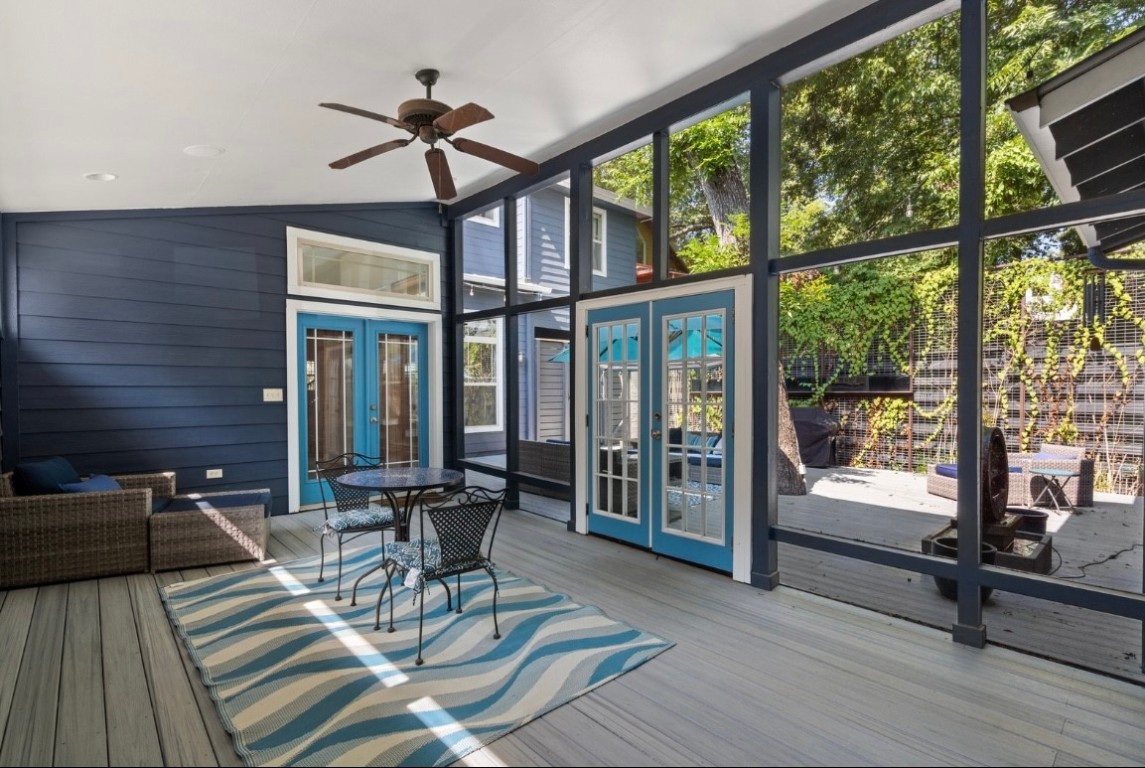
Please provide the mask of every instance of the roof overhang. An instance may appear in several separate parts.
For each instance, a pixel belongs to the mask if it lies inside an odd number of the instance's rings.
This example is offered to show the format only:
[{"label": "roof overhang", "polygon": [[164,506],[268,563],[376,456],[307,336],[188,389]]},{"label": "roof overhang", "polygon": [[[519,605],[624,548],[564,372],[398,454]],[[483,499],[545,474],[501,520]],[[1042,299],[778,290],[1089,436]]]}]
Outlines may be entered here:
[{"label": "roof overhang", "polygon": [[[1063,203],[1073,202],[1145,188],[1145,28],[1133,33],[1075,65],[1046,82],[1007,101],[1012,116]],[[1145,218],[1141,216],[1076,227],[1086,246],[1110,253],[1145,239]]]}]

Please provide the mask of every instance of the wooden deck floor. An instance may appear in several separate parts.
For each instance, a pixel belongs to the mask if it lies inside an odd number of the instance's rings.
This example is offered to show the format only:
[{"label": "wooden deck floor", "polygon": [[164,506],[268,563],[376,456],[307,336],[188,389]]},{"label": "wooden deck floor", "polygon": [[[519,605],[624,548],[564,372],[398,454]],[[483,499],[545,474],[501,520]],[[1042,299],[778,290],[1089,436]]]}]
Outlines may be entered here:
[{"label": "wooden deck floor", "polygon": [[[827,470],[809,470],[809,494],[802,497],[780,497],[780,524],[918,552],[922,538],[943,528],[955,513],[955,501],[927,494],[924,476],[873,470],[832,468]],[[1144,683],[1141,667],[1141,622],[995,590],[983,607],[989,641]],[[1093,508],[1079,509],[1073,514],[1051,512],[1047,527],[1053,542],[1052,577],[1139,593],[1142,589],[1142,499],[1098,492]],[[955,603],[941,597],[931,577],[785,545],[780,547],[780,583],[948,630],[955,617]]]},{"label": "wooden deck floor", "polygon": [[[947,633],[785,587],[768,594],[716,574],[600,539],[569,534],[561,524],[523,511],[507,512],[498,539],[500,565],[674,642],[676,646],[626,675],[507,735],[465,761],[471,764],[554,765],[658,764],[683,765],[899,764],[1138,765],[1145,761],[1145,687],[997,647],[975,650],[953,644]],[[223,566],[201,570],[121,577],[9,591],[0,604],[0,765],[233,765],[238,761],[206,691],[167,622],[157,591],[158,584],[232,570]],[[281,562],[315,553],[314,512],[274,519],[270,554]]]}]

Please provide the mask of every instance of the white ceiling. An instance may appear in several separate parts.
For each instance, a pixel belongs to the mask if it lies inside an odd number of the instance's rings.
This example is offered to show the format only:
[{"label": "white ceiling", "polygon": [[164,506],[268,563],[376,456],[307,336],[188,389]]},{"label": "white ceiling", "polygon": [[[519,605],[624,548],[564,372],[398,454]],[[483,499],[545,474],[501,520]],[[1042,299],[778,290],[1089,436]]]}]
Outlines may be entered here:
[{"label": "white ceiling", "polygon": [[[328,162],[406,133],[383,123],[318,107],[320,101],[338,102],[396,117],[398,102],[425,95],[412,73],[428,66],[442,71],[434,97],[455,107],[473,100],[497,116],[458,134],[540,162],[787,44],[870,3],[866,0],[443,0],[423,4],[388,0],[116,0],[112,4],[66,0],[3,0],[0,11],[0,211],[7,212],[433,200],[433,192],[421,149],[413,145],[336,172]],[[461,198],[511,175],[503,168],[445,147]],[[226,153],[212,158],[187,156],[182,148],[199,144],[221,145]],[[118,174],[113,183],[84,180],[92,171]]]}]

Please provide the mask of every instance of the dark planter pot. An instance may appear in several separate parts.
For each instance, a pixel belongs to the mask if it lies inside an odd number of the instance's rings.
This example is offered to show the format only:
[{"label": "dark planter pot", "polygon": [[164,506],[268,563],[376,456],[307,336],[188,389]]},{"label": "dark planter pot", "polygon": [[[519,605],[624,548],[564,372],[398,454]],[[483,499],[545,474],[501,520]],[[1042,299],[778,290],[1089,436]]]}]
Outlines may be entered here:
[{"label": "dark planter pot", "polygon": [[[957,559],[957,550],[958,542],[957,537],[940,537],[933,540],[932,545],[932,554]],[[941,594],[946,598],[952,600],[957,600],[958,594],[958,586],[956,580],[933,576],[934,580]],[[996,547],[986,542],[981,542],[981,562],[985,564],[994,564],[997,551]],[[981,598],[984,602],[992,593],[993,587],[980,587]]]},{"label": "dark planter pot", "polygon": [[1019,530],[1026,532],[1040,534],[1045,534],[1047,529],[1048,512],[1043,510],[1013,507],[1009,507],[1006,511],[1010,514],[1015,514],[1022,518]]}]

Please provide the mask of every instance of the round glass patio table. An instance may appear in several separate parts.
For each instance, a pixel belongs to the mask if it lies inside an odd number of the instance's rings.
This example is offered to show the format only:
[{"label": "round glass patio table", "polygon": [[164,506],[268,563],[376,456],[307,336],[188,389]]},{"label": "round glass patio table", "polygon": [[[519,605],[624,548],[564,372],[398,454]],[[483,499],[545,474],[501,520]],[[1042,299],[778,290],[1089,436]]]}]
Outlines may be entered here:
[{"label": "round glass patio table", "polygon": [[[395,516],[395,540],[408,542],[411,513],[425,492],[463,485],[465,476],[461,471],[435,467],[377,467],[348,472],[337,477],[334,481],[348,486],[376,491],[386,498]],[[356,592],[360,581],[382,567],[382,561],[355,580],[351,601],[351,605],[356,605]],[[399,495],[404,493],[404,499],[399,504]]]}]

